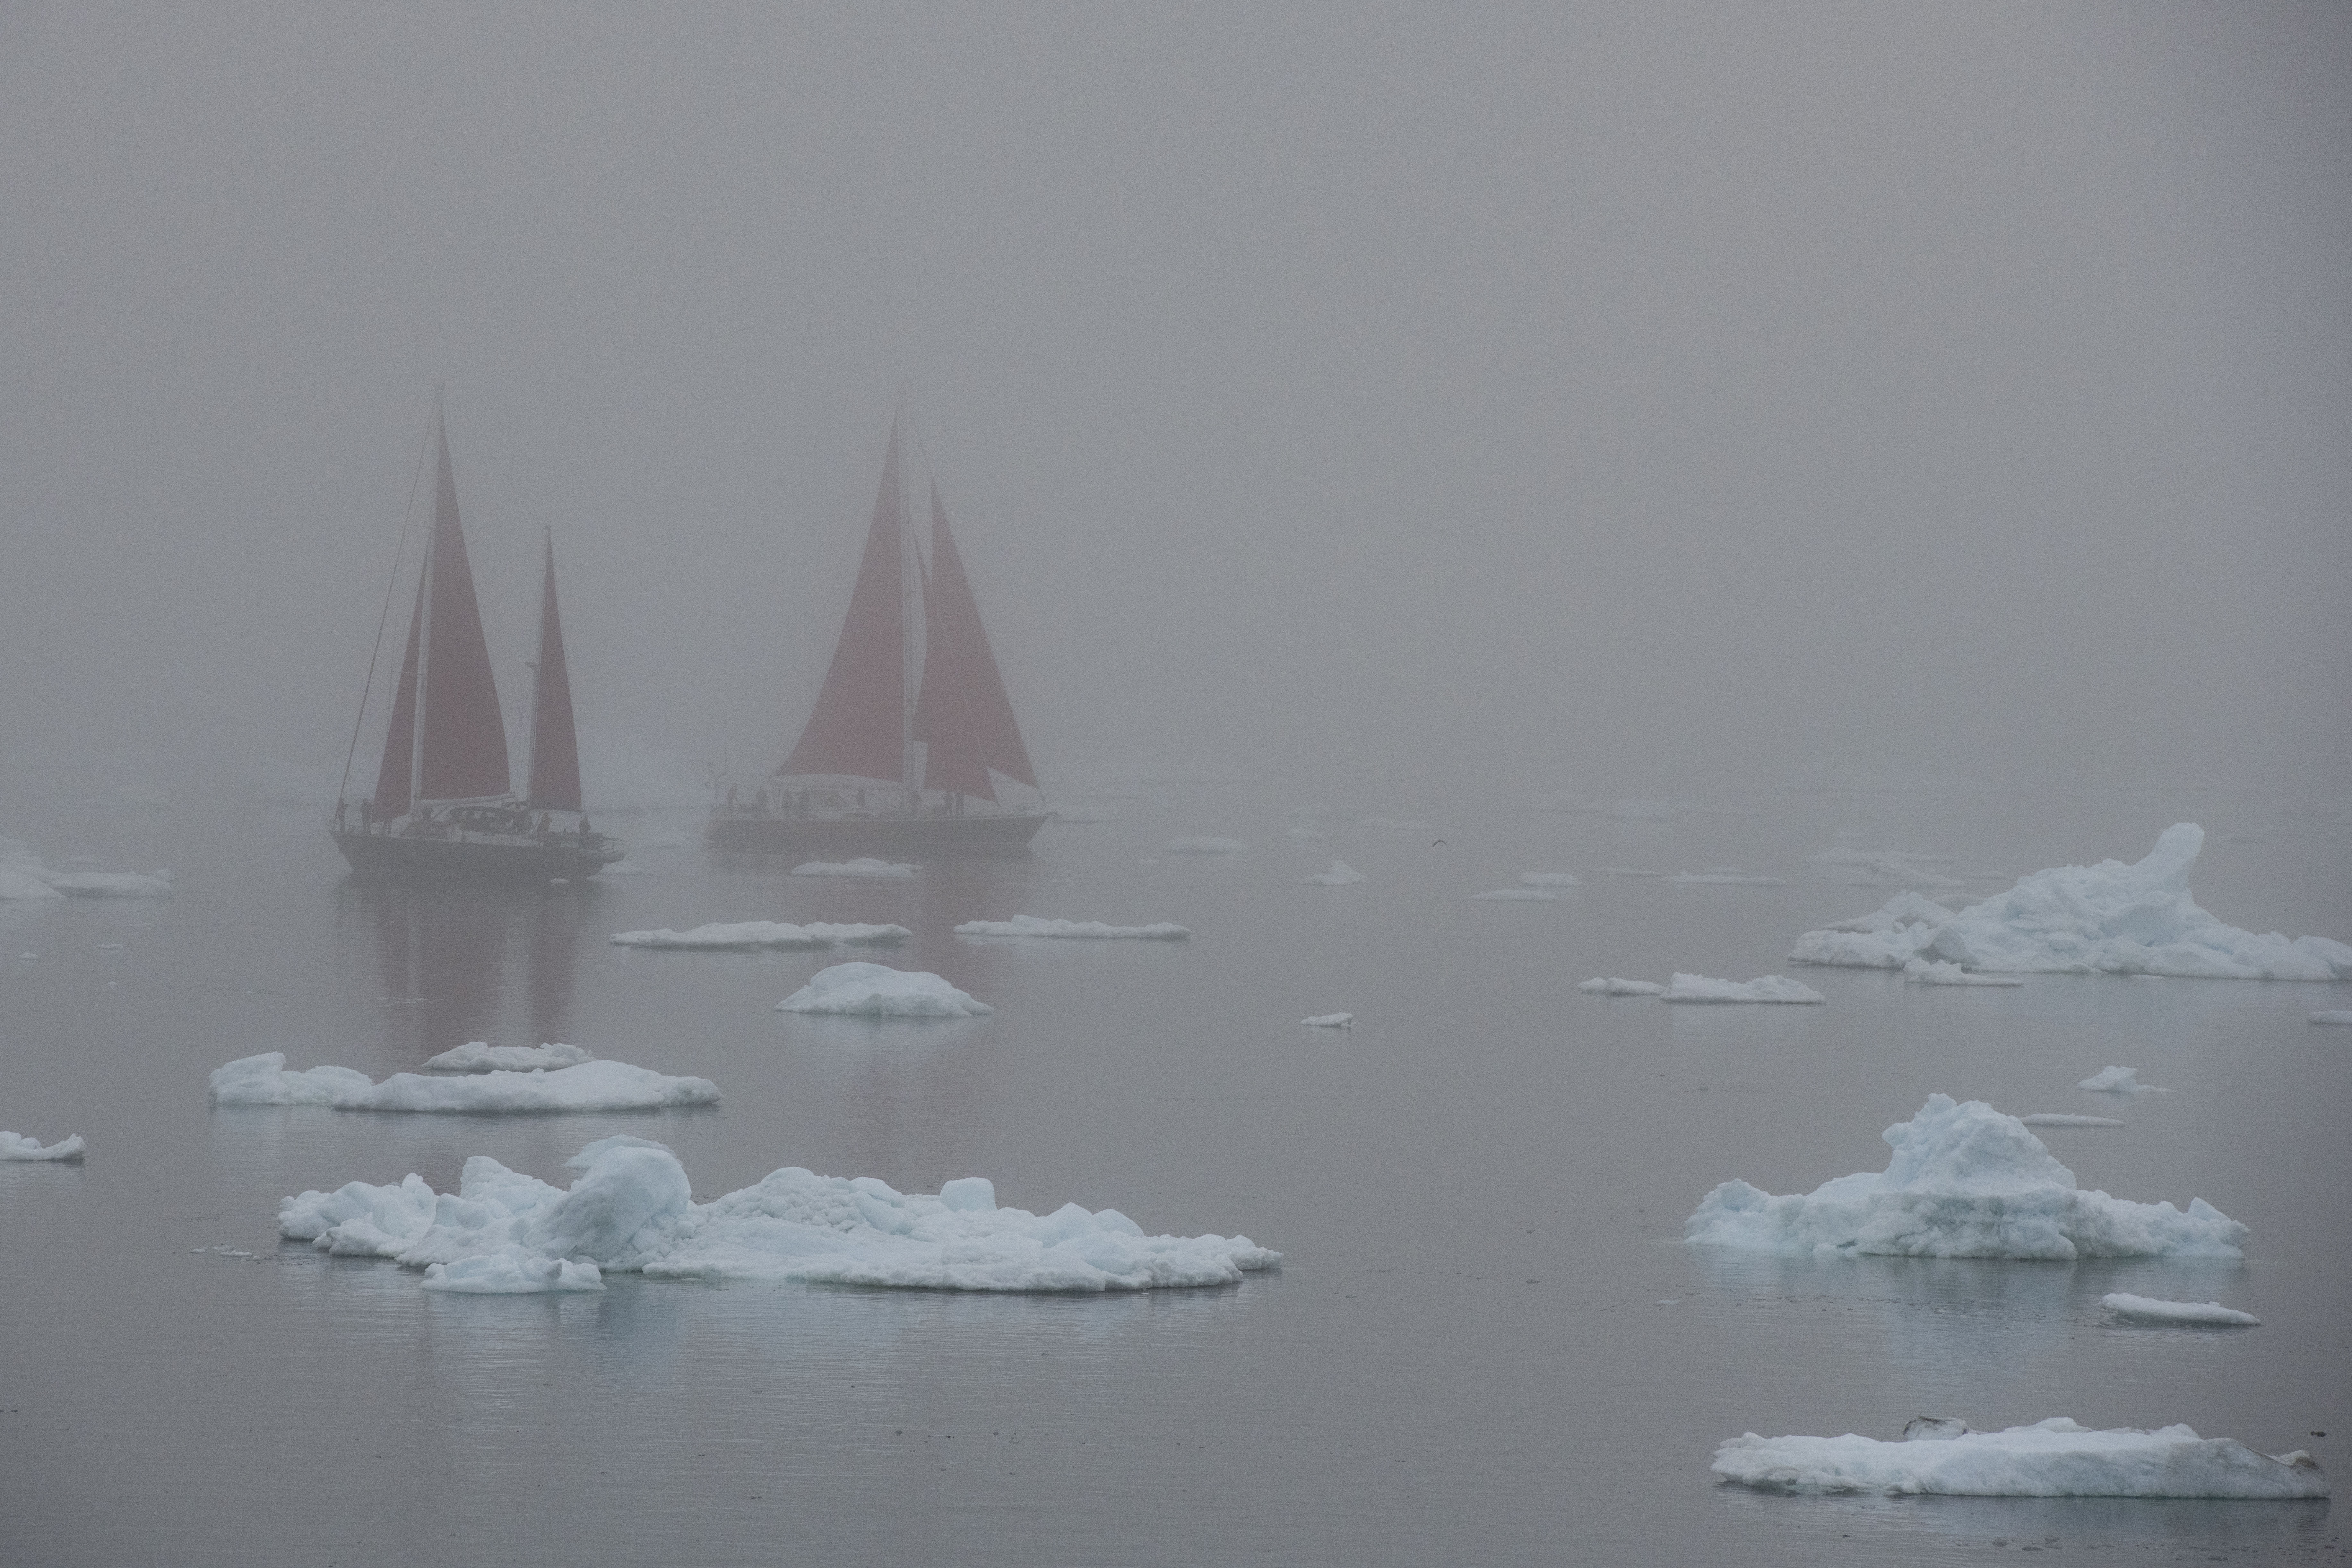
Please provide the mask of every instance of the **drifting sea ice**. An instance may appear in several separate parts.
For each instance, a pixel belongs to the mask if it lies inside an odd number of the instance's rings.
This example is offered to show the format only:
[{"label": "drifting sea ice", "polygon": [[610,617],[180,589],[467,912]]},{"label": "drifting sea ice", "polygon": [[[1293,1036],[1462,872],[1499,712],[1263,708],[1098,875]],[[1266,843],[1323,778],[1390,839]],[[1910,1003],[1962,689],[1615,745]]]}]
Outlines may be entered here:
[{"label": "drifting sea ice", "polygon": [[1645,996],[1664,996],[1668,987],[1657,983],[1612,977],[1595,977],[1580,984],[1578,988],[1580,992],[1606,995]]},{"label": "drifting sea ice", "polygon": [[1115,1208],[1091,1213],[1072,1203],[1045,1216],[999,1206],[986,1178],[952,1180],[937,1195],[902,1194],[877,1178],[845,1180],[787,1166],[754,1185],[698,1205],[677,1157],[662,1144],[622,1134],[589,1143],[567,1163],[578,1178],[564,1191],[478,1155],[466,1162],[457,1194],[437,1194],[414,1173],[395,1186],[352,1183],[331,1194],[310,1190],[280,1203],[280,1234],[338,1256],[376,1257],[442,1271],[427,1282],[444,1289],[593,1289],[549,1278],[548,1264],[666,1279],[788,1280],[937,1289],[1084,1292],[1226,1285],[1282,1260],[1244,1237],[1151,1237]]},{"label": "drifting sea ice", "polygon": [[491,1046],[476,1040],[429,1058],[423,1065],[425,1071],[476,1073],[494,1071],[526,1071],[567,1068],[590,1060],[593,1054],[576,1046],[556,1043],[530,1047],[512,1046]]},{"label": "drifting sea ice", "polygon": [[2126,1093],[2146,1092],[2171,1092],[2168,1089],[2138,1082],[2137,1068],[2110,1066],[2077,1084],[2079,1089],[2095,1092]]},{"label": "drifting sea ice", "polygon": [[1301,879],[1304,885],[1333,887],[1362,885],[1369,883],[1369,877],[1356,870],[1342,861],[1335,859],[1328,871],[1311,874]]},{"label": "drifting sea ice", "polygon": [[911,879],[920,868],[912,864],[891,863],[872,857],[863,857],[845,862],[811,861],[793,867],[791,873],[795,875],[819,877]]},{"label": "drifting sea ice", "polygon": [[2167,828],[2149,855],[2132,866],[2110,859],[2095,866],[2051,868],[2022,878],[2007,892],[1953,912],[1906,891],[1873,917],[1844,922],[1801,936],[1790,957],[1805,963],[1901,968],[1916,956],[1940,959],[1978,970],[2019,973],[2105,973],[2189,977],[2322,981],[2352,978],[2352,946],[2326,938],[2258,934],[2228,926],[2194,904],[2188,881],[2205,837],[2194,823]]},{"label": "drifting sea ice", "polygon": [[933,973],[900,971],[868,963],[849,963],[821,970],[801,989],[776,1005],[776,1010],[878,1017],[968,1017],[990,1015],[994,1011]]},{"label": "drifting sea ice", "polygon": [[[151,874],[51,868],[23,842],[0,837],[0,900],[30,901],[62,896],[169,897],[173,891],[171,871],[162,869]],[[71,865],[88,864],[78,858]]]},{"label": "drifting sea ice", "polygon": [[2022,1115],[2018,1119],[2021,1124],[2032,1127],[2084,1128],[2120,1128],[2127,1124],[2117,1119],[2072,1113],[2043,1112]]},{"label": "drifting sea ice", "polygon": [[1325,1028],[1348,1028],[1352,1026],[1353,1014],[1340,1012],[1312,1016],[1300,1020],[1304,1026]]},{"label": "drifting sea ice", "polygon": [[2261,1320],[2252,1314],[2222,1306],[2217,1302],[2192,1303],[2149,1298],[2125,1292],[2103,1295],[2101,1304],[2120,1318],[2130,1321],[2196,1325],[2243,1327],[2260,1325]]},{"label": "drifting sea ice", "polygon": [[1162,853],[1191,854],[1236,854],[1247,851],[1247,845],[1231,838],[1205,836],[1173,838],[1162,847]]},{"label": "drifting sea ice", "polygon": [[1704,1003],[1823,1004],[1827,999],[1822,994],[1780,975],[1768,975],[1748,982],[1738,983],[1676,972],[1664,994],[1664,1000],[1672,1003]]},{"label": "drifting sea ice", "polygon": [[1524,886],[1537,888],[1581,887],[1580,879],[1572,874],[1562,872],[1527,871],[1520,874],[1519,881]]},{"label": "drifting sea ice", "polygon": [[1470,896],[1474,900],[1500,901],[1559,901],[1559,895],[1548,889],[1526,887],[1519,887],[1478,892]]},{"label": "drifting sea ice", "polygon": [[1006,921],[974,921],[963,922],[952,929],[960,936],[1039,938],[1183,940],[1192,935],[1188,928],[1167,921],[1137,926],[1118,926],[1097,921],[1077,921],[1016,914]]},{"label": "drifting sea ice", "polygon": [[71,1135],[52,1145],[42,1146],[37,1138],[8,1131],[0,1131],[0,1162],[25,1162],[82,1163],[86,1151],[86,1142],[80,1135]]},{"label": "drifting sea ice", "polygon": [[1960,986],[2021,987],[2026,983],[2022,979],[2011,976],[1984,974],[1964,970],[1951,963],[1914,958],[1903,965],[1906,983],[1930,985]]},{"label": "drifting sea ice", "polygon": [[235,1106],[324,1105],[339,1110],[428,1113],[556,1113],[633,1110],[714,1104],[720,1098],[717,1087],[706,1079],[666,1075],[623,1062],[593,1059],[550,1071],[493,1071],[456,1075],[397,1073],[376,1084],[353,1069],[332,1066],[287,1072],[283,1052],[268,1052],[230,1062],[211,1074],[210,1093],[214,1104]]},{"label": "drifting sea ice", "polygon": [[2313,1012],[2310,1016],[2310,1023],[2316,1025],[2328,1025],[2340,1026],[2352,1025],[2352,1010],[2325,1010]]},{"label": "drifting sea ice", "polygon": [[2273,1458],[2230,1438],[2202,1439],[2186,1424],[2148,1431],[2130,1428],[2094,1431],[2062,1416],[1999,1432],[1959,1431],[1889,1443],[1849,1434],[1839,1437],[1744,1436],[1720,1445],[1710,1469],[1721,1479],[1760,1489],[1804,1494],[1872,1492],[1897,1495],[2185,1498],[2268,1500],[2327,1498],[2328,1480],[2315,1461],[2300,1450]]},{"label": "drifting sea ice", "polygon": [[1882,1136],[1895,1152],[1885,1173],[1861,1172],[1827,1182],[1809,1194],[1771,1195],[1738,1179],[1717,1185],[1685,1225],[1686,1243],[1783,1254],[1908,1256],[2068,1260],[2087,1257],[2241,1257],[2249,1228],[2196,1198],[2184,1214],[2167,1202],[2148,1205],[2076,1188],[2074,1177],[2022,1123],[1980,1101],[1958,1103],[1937,1092],[1911,1121],[1887,1128]]},{"label": "drifting sea ice", "polygon": [[616,933],[609,939],[614,944],[665,950],[709,950],[773,948],[822,948],[838,945],[892,945],[908,939],[912,931],[899,925],[814,922],[804,926],[768,921],[713,922],[682,931],[668,929]]}]

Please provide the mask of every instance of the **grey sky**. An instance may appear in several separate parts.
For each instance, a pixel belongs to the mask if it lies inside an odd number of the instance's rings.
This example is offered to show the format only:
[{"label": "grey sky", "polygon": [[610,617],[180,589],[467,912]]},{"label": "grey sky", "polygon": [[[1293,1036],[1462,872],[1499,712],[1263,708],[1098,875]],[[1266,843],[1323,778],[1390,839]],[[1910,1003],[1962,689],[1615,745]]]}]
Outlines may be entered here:
[{"label": "grey sky", "polygon": [[434,385],[446,382],[458,483],[503,679],[520,679],[541,523],[555,525],[582,723],[745,764],[782,757],[838,629],[896,390],[908,387],[1033,748],[1047,775],[1221,764],[1408,794],[1463,783],[1695,788],[1831,764],[1986,775],[2352,786],[2352,8],[2132,5],[1916,6],[14,7],[0,13],[0,710],[9,745],[339,760]]}]

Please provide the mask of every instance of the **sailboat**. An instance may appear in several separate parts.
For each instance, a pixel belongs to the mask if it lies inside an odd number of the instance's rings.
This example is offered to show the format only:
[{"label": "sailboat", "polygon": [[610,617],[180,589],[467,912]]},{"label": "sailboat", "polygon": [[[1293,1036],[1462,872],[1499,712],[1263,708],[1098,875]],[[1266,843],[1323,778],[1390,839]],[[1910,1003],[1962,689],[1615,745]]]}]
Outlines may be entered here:
[{"label": "sailboat", "polygon": [[902,457],[903,411],[894,424],[875,510],[845,624],[814,706],[791,753],[748,802],[733,785],[714,810],[705,838],[714,847],[796,854],[1018,851],[1050,819],[934,480],[929,481],[929,538],[927,556],[908,511]]},{"label": "sailboat", "polygon": [[[546,540],[525,789],[513,791],[507,739],[459,515],[445,422],[436,398],[433,429],[438,461],[436,503],[374,792],[348,810],[349,762],[330,832],[352,869],[446,879],[567,879],[592,876],[624,855],[618,843],[593,830],[583,815],[577,742],[557,597],[551,530]],[[353,749],[368,700],[364,689]]]}]

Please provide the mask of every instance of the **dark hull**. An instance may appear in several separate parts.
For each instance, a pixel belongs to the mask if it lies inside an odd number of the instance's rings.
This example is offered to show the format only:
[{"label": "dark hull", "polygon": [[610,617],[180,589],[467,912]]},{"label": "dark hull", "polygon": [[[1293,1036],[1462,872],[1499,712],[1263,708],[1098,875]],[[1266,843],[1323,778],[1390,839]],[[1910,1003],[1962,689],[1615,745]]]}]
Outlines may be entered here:
[{"label": "dark hull", "polygon": [[331,835],[353,871],[419,879],[458,881],[547,881],[557,879],[576,879],[593,877],[618,855],[614,850],[588,850],[573,846],[478,839],[449,839],[330,829]]},{"label": "dark hull", "polygon": [[865,856],[1003,854],[1023,851],[1049,817],[1043,814],[905,817],[788,817],[721,815],[714,816],[706,832],[706,842],[715,849],[823,858],[851,858]]}]

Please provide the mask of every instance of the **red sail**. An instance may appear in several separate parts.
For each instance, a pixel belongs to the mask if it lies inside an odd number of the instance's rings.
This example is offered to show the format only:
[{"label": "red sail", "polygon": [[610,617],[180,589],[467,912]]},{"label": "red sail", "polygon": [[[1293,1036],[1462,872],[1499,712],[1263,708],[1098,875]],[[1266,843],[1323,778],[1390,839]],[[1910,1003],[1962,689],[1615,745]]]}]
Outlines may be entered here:
[{"label": "red sail", "polygon": [[408,810],[414,752],[415,700],[425,585],[421,579],[396,687],[396,694],[371,809],[376,821],[387,821],[404,814]]},{"label": "red sail", "polygon": [[558,605],[551,532],[546,548],[527,805],[533,808],[576,812],[583,809],[577,741]]},{"label": "red sail", "polygon": [[429,802],[504,796],[511,784],[505,728],[486,644],[459,516],[446,435],[442,430],[434,532],[427,565],[431,582],[425,632],[420,797]]},{"label": "red sail", "polygon": [[[954,672],[973,746],[985,768],[1035,788],[1036,778],[935,486],[931,489],[933,531],[926,681],[929,688],[929,666],[941,662],[943,654]],[[993,796],[990,790],[967,790],[971,793]]]},{"label": "red sail", "polygon": [[960,660],[941,614],[942,603],[938,592],[938,561],[935,542],[934,570],[924,576],[922,585],[926,621],[926,655],[914,722],[914,738],[925,742],[924,785],[931,791],[950,791],[990,801],[995,798]]},{"label": "red sail", "polygon": [[793,750],[777,773],[786,775],[845,775],[882,780],[899,780],[904,765],[901,726],[905,666],[898,437],[894,427],[877,500],[845,626],[814,710]]}]

